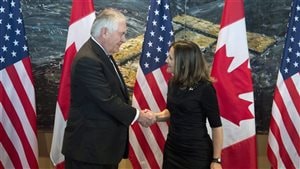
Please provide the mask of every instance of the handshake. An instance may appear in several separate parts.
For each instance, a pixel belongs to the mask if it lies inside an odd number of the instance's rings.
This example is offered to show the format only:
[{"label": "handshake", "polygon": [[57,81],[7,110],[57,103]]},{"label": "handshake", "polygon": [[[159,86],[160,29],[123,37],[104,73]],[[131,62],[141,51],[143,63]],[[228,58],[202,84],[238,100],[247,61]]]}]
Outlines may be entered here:
[{"label": "handshake", "polygon": [[157,121],[157,117],[156,117],[155,113],[147,109],[140,111],[139,117],[138,117],[137,121],[144,127],[148,127],[150,126]]}]

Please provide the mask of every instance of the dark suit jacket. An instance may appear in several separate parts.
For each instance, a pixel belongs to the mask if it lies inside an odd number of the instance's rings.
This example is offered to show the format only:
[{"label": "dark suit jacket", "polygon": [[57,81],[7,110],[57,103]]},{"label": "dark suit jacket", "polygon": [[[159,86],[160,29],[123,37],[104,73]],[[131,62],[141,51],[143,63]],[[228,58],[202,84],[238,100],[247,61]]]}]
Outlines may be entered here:
[{"label": "dark suit jacket", "polygon": [[71,78],[71,103],[70,110],[64,137],[62,152],[66,157],[85,162],[103,164],[118,164],[122,158],[127,157],[128,149],[128,129],[136,114],[136,109],[127,104],[129,100],[126,86],[124,90],[113,66],[105,52],[90,38],[78,52],[72,63]]}]

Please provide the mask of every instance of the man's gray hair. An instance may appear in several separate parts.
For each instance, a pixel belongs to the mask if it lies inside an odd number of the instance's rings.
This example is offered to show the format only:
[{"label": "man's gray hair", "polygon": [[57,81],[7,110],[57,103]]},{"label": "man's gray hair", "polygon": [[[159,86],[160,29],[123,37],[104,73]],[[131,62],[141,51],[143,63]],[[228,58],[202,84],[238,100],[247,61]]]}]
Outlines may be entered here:
[{"label": "man's gray hair", "polygon": [[102,28],[107,28],[109,32],[116,31],[118,27],[117,27],[119,22],[124,21],[126,21],[126,18],[119,10],[111,8],[107,8],[109,9],[104,9],[101,13],[97,15],[96,19],[95,19],[91,29],[91,35],[95,38],[99,36]]}]

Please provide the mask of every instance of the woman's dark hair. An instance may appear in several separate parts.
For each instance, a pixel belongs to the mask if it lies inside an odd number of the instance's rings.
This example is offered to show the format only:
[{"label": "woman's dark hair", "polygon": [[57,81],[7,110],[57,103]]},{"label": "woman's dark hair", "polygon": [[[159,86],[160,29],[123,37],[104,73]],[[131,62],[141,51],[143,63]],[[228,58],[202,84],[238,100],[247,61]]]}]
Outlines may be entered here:
[{"label": "woman's dark hair", "polygon": [[200,81],[207,81],[207,82],[211,81],[210,74],[207,63],[198,45],[195,43],[191,41],[185,40],[180,40],[171,44],[170,49],[173,48],[174,54],[174,75],[172,79],[171,78],[171,83],[177,84],[178,85],[182,87],[191,87]]}]

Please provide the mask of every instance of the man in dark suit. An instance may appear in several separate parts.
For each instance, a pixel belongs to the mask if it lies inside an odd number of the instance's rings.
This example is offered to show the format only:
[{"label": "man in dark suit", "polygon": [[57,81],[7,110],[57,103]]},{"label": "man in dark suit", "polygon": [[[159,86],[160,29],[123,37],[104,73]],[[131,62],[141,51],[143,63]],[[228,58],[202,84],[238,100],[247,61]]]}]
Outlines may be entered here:
[{"label": "man in dark suit", "polygon": [[125,16],[120,12],[114,9],[104,9],[96,18],[93,24],[91,32],[91,38],[81,47],[73,61],[71,73],[71,105],[63,142],[63,147],[62,151],[65,156],[65,165],[67,169],[71,168],[74,169],[80,168],[87,169],[97,168],[98,169],[117,169],[118,165],[122,158],[126,158],[128,153],[128,134],[129,126],[136,121],[140,122],[145,128],[155,122],[155,117],[153,113],[144,111],[140,111],[129,105],[129,96],[122,76],[116,64],[111,55],[119,51],[120,45],[126,41],[125,34],[127,29]]}]

